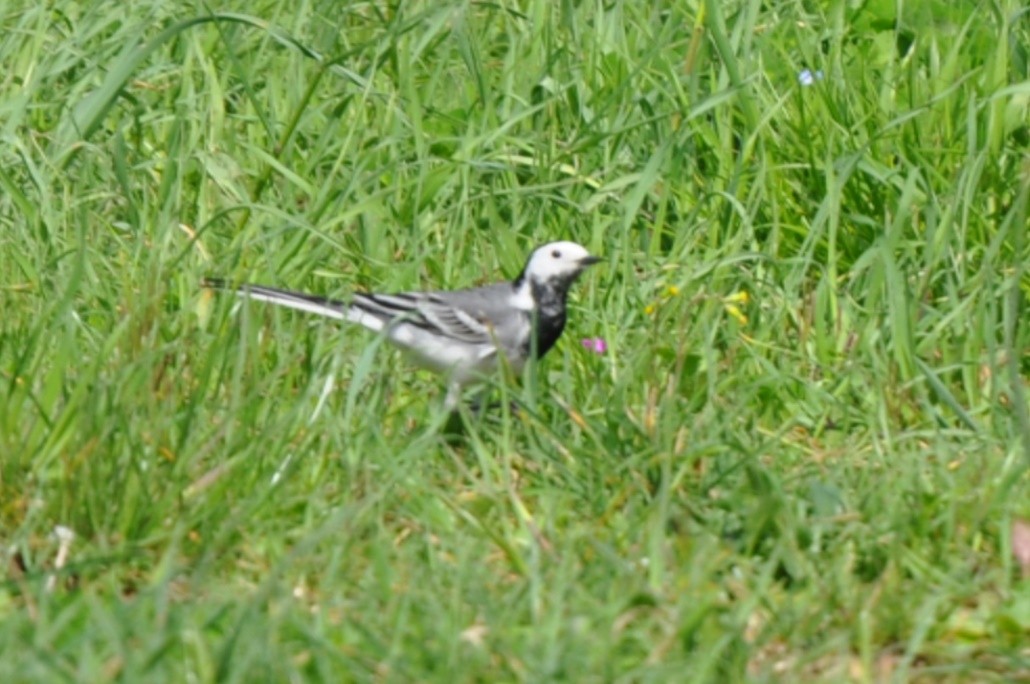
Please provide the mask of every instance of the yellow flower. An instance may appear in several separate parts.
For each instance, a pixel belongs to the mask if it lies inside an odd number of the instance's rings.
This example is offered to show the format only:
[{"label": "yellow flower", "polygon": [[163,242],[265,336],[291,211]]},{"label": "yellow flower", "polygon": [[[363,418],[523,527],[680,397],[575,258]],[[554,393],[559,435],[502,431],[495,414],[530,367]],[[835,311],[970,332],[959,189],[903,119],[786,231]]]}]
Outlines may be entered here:
[{"label": "yellow flower", "polygon": [[728,304],[738,304],[745,305],[750,302],[750,297],[748,291],[739,291],[724,298],[724,302]]},{"label": "yellow flower", "polygon": [[724,304],[724,307],[727,313],[738,321],[741,325],[745,325],[748,321],[747,317],[738,307],[733,304]]},{"label": "yellow flower", "polygon": [[653,303],[647,305],[644,310],[645,314],[649,315],[653,314],[656,309],[656,307]]},{"label": "yellow flower", "polygon": [[666,292],[667,296],[672,297],[676,296],[680,294],[680,290],[676,285],[671,285],[667,287]]}]

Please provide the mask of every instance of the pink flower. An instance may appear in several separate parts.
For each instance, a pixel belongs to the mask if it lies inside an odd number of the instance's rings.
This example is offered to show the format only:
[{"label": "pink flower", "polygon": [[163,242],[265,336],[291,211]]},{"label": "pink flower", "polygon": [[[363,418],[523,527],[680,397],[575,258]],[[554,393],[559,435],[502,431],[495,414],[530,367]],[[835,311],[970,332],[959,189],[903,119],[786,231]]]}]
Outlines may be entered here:
[{"label": "pink flower", "polygon": [[604,338],[598,337],[594,338],[583,338],[580,343],[587,349],[595,354],[602,355],[607,352],[607,343]]}]

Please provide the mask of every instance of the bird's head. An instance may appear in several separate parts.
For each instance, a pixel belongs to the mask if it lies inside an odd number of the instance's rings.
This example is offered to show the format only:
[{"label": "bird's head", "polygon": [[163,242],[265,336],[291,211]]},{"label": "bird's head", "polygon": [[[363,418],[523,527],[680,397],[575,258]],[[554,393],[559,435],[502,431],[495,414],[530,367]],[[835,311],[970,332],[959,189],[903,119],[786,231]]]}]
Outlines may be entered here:
[{"label": "bird's head", "polygon": [[599,258],[591,255],[584,247],[576,243],[567,241],[561,241],[545,244],[536,248],[530,256],[519,279],[561,290],[567,288],[588,267],[599,262]]}]

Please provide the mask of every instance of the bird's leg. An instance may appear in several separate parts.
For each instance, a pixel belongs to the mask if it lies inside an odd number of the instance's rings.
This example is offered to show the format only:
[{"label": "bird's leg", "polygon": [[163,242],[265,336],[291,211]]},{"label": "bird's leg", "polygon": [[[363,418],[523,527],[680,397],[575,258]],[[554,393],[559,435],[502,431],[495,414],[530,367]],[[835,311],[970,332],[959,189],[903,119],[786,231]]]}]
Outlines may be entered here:
[{"label": "bird's leg", "polygon": [[462,387],[460,383],[454,382],[450,382],[448,385],[448,390],[444,402],[444,407],[448,413],[454,413],[458,409],[462,394]]}]

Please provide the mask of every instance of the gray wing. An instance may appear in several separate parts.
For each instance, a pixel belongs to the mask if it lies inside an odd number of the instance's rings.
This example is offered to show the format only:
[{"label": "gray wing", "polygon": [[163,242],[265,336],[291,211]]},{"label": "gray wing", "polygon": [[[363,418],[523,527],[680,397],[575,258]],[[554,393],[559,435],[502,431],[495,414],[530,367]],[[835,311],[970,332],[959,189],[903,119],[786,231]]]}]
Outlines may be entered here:
[{"label": "gray wing", "polygon": [[391,294],[354,294],[350,306],[379,319],[385,324],[402,321],[436,334],[470,344],[500,346],[508,350],[517,349],[529,334],[528,316],[511,305],[513,290],[508,282],[484,287],[456,291],[414,292]]}]

